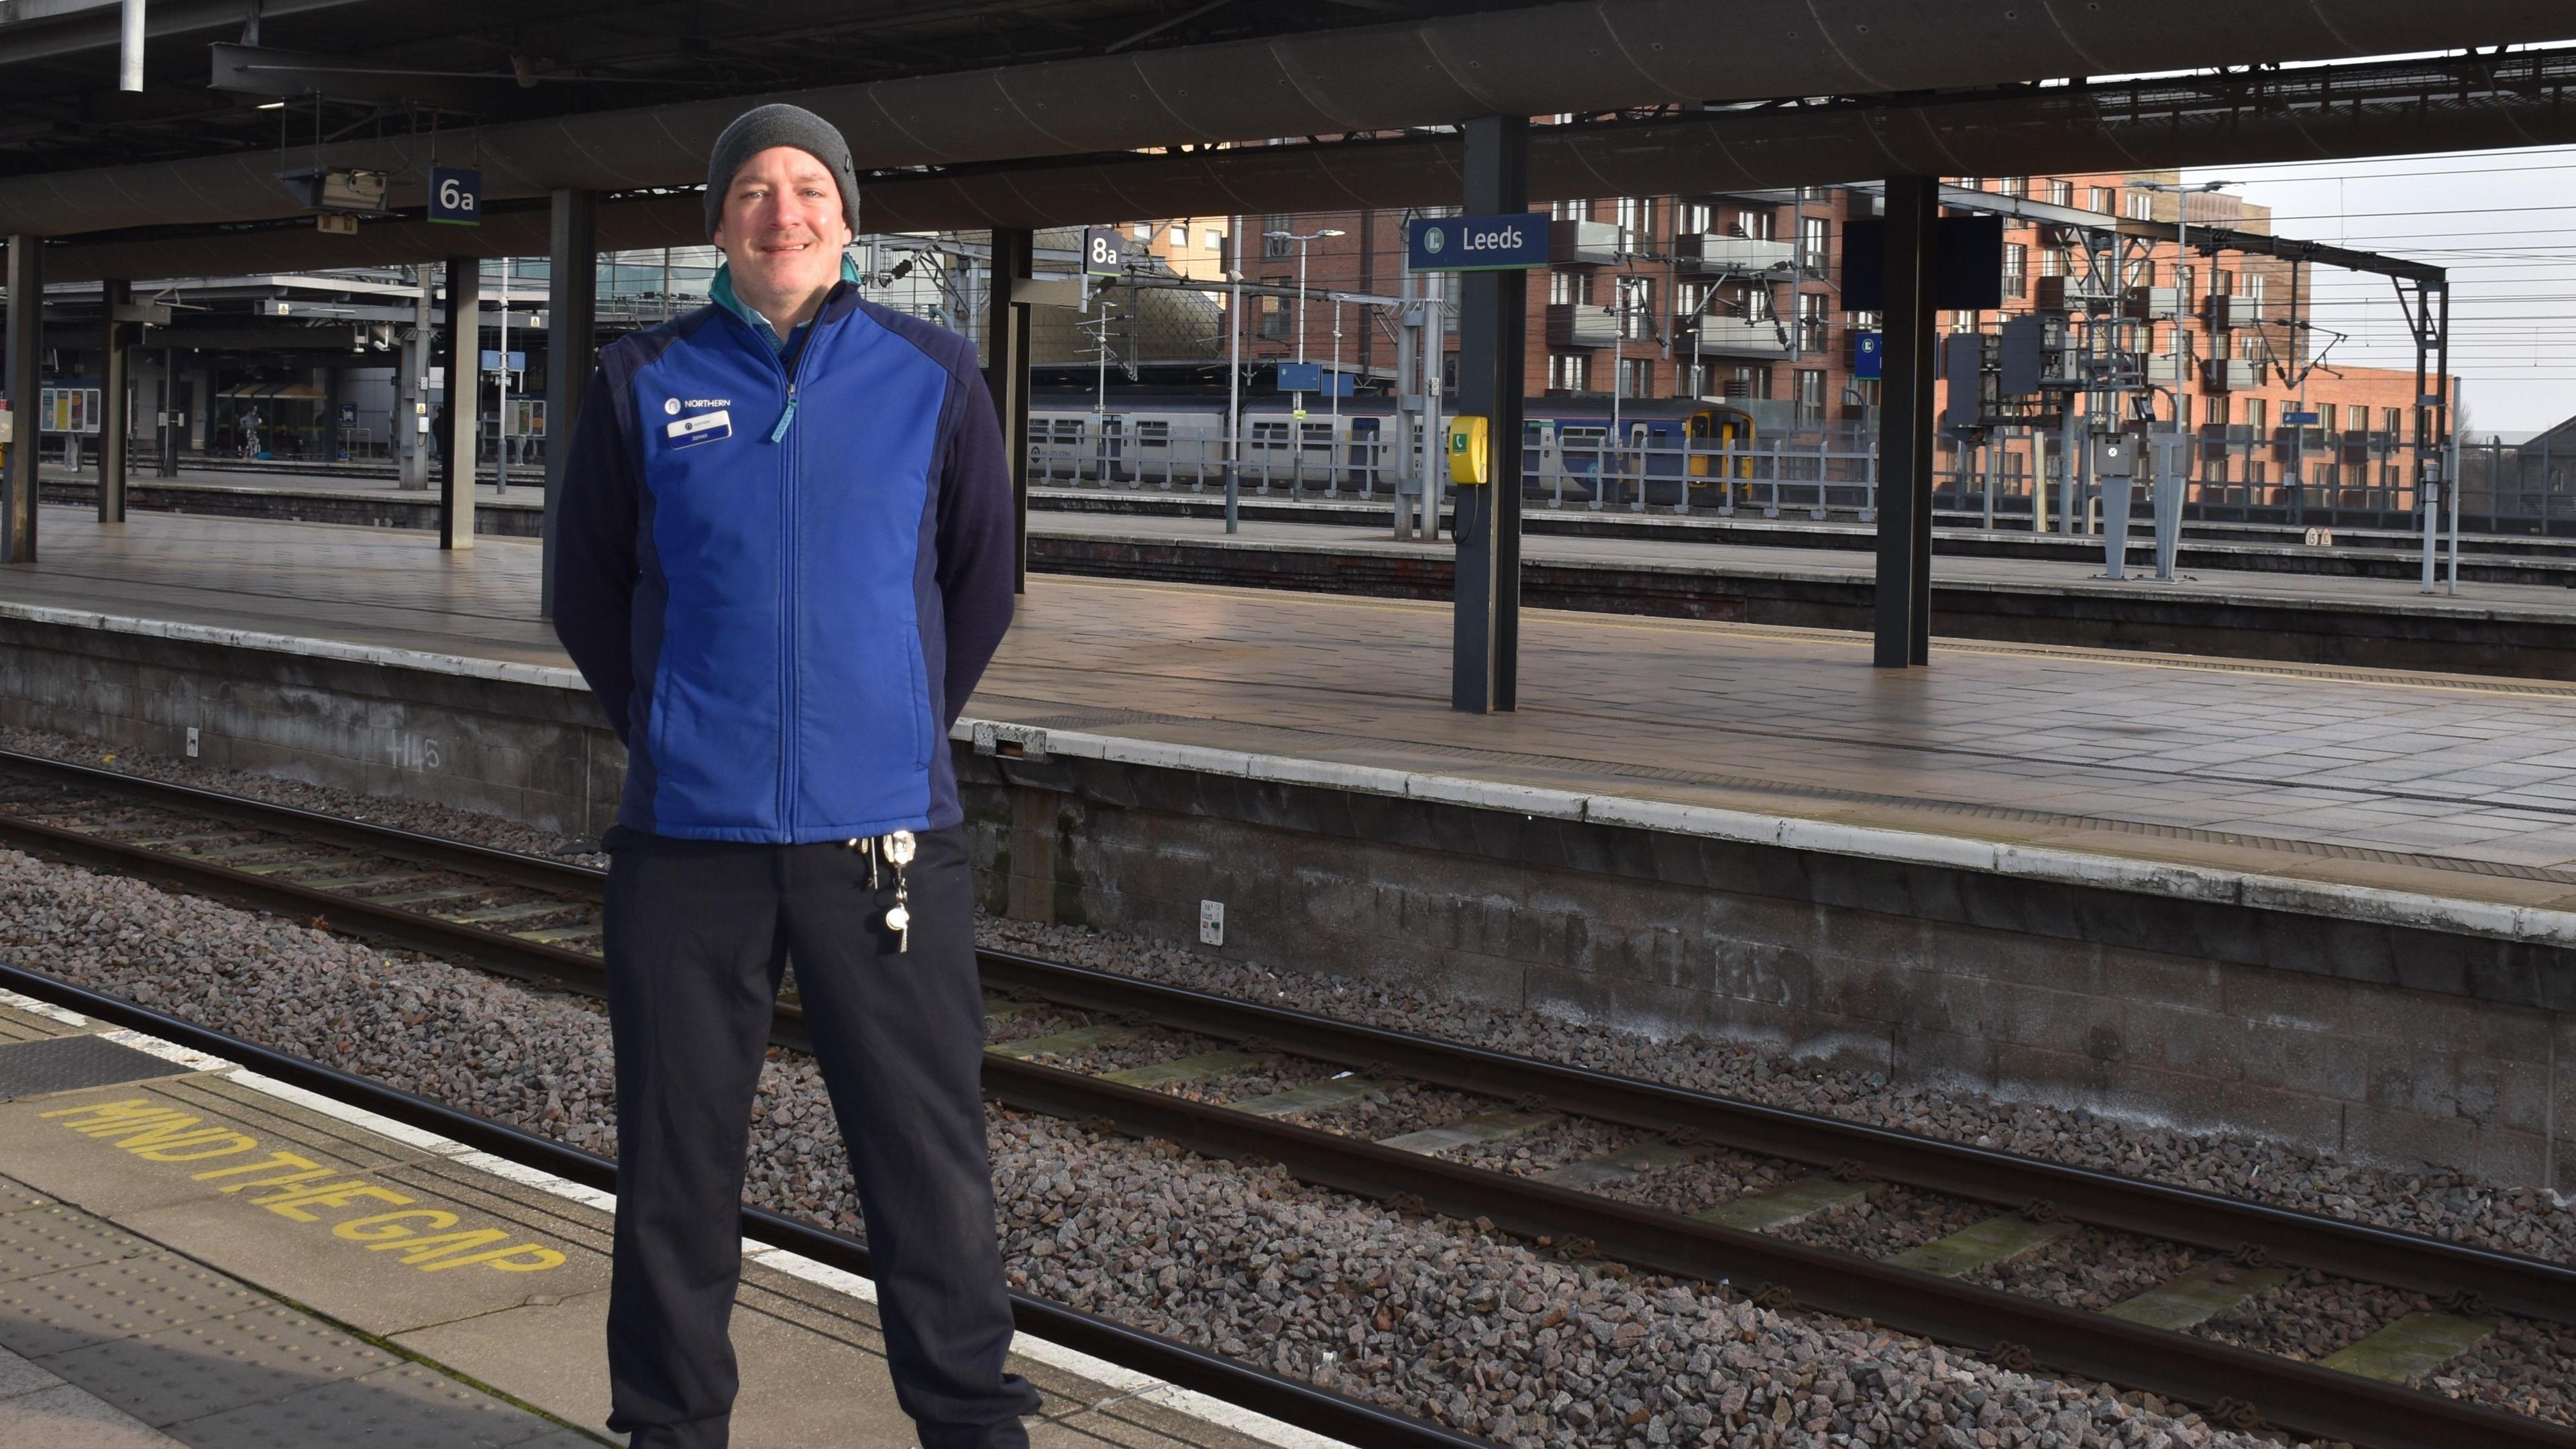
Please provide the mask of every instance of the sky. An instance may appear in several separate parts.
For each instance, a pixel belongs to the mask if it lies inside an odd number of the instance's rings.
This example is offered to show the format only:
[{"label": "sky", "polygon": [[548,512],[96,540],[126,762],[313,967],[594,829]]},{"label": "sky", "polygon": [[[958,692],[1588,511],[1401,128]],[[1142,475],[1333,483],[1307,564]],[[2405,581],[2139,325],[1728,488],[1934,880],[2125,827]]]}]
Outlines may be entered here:
[{"label": "sky", "polygon": [[[2539,431],[2576,415],[2576,147],[2263,166],[2189,169],[2185,181],[2229,180],[2227,191],[2274,209],[2275,232],[2446,266],[2453,282],[2452,370],[2463,379],[2467,433]],[[2390,278],[2311,267],[2316,303],[2312,316],[2321,344],[2341,332],[2325,361],[2412,369],[2413,345]]]}]

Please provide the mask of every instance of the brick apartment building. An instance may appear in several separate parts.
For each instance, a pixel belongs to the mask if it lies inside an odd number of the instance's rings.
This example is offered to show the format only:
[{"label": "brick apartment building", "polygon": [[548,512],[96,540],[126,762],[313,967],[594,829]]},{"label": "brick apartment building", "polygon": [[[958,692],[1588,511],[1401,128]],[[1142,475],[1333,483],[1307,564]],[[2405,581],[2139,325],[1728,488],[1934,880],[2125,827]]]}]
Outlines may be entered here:
[{"label": "brick apartment building", "polygon": [[[1877,213],[1875,196],[1837,186],[1742,193],[1594,199],[1552,205],[1556,264],[1530,277],[1526,340],[1528,394],[1727,398],[1748,405],[1763,428],[1789,434],[1866,428],[1875,417],[1879,383],[1857,374],[1855,337],[1877,330],[1878,318],[1844,308],[1839,293],[1846,223]],[[2191,300],[2180,407],[2198,442],[2189,455],[2204,500],[2272,503],[2295,471],[2320,501],[2367,489],[2380,507],[2411,507],[2412,371],[2346,366],[2318,356],[2307,318],[2311,283],[2282,259],[2256,254],[2181,257],[2171,238],[2130,243],[2123,286],[2180,287]],[[1371,308],[1328,305],[1324,292],[1392,296],[1403,290],[1403,212],[1363,211],[1178,219],[1138,225],[1139,237],[1182,275],[1222,283],[1238,236],[1245,281],[1293,292],[1305,243],[1307,357],[1389,379],[1396,357],[1391,322]],[[2186,204],[2191,225],[2269,232],[2269,210],[2222,193],[2173,193],[2137,184],[2176,181],[2173,171],[1953,180],[1954,184],[2130,221],[2171,224]],[[2001,311],[1942,313],[1940,331],[1996,330],[2005,316],[2034,309],[2086,266],[2063,229],[2006,221]],[[1299,330],[1291,297],[1247,297],[1244,356],[1259,363],[1296,355]],[[2131,329],[2149,357],[2149,378],[2171,388],[2174,322],[2159,319]],[[1997,470],[2016,493],[2029,469],[2029,444],[2009,434],[1995,441]],[[1944,468],[1981,471],[1985,457],[1945,441]],[[2284,427],[2294,409],[2317,415],[2303,432]]]}]

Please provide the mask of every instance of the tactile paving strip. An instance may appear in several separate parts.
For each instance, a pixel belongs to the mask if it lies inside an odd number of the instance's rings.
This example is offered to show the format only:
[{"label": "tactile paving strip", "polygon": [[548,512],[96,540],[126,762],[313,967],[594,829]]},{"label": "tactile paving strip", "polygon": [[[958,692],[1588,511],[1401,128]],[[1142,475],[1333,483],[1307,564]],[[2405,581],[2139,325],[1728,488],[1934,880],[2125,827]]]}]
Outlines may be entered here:
[{"label": "tactile paving strip", "polygon": [[153,1245],[102,1221],[59,1206],[45,1206],[0,1215],[0,1284],[75,1267],[135,1256],[153,1251]]},{"label": "tactile paving strip", "polygon": [[42,1367],[101,1396],[146,1423],[162,1425],[229,1411],[358,1378],[404,1362],[330,1326],[274,1306],[159,1329],[45,1358]]},{"label": "tactile paving strip", "polygon": [[194,1069],[91,1035],[78,1035],[0,1046],[0,1100],[185,1074]]},{"label": "tactile paving strip", "polygon": [[352,1380],[172,1425],[168,1431],[196,1449],[278,1449],[282,1446],[364,1445],[371,1449],[502,1449],[557,1433],[556,1425],[415,1364],[406,1363]]},{"label": "tactile paving strip", "polygon": [[36,1358],[269,1306],[269,1300],[237,1283],[165,1253],[82,1266],[0,1285],[0,1347]]}]

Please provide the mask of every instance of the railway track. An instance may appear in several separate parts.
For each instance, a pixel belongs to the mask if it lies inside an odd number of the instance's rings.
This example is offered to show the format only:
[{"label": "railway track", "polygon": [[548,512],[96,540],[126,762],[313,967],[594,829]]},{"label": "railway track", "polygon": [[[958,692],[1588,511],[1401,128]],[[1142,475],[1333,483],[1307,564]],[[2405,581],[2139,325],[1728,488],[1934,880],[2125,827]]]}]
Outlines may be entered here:
[{"label": "railway track", "polygon": [[[1475,1220],[1568,1252],[1733,1286],[1772,1306],[1806,1306],[1965,1346],[2009,1367],[2047,1368],[2203,1405],[2217,1420],[2398,1449],[2465,1444],[2576,1446],[2576,1430],[2407,1387],[2405,1381],[2474,1346],[2500,1315],[2576,1324],[2576,1268],[2398,1232],[1008,954],[981,953],[995,1030],[986,1089],[1008,1105],[1171,1140],[1211,1157],[1276,1161],[1307,1182],[1417,1211]],[[561,989],[599,994],[597,871],[0,751],[0,839],[21,848],[218,897]],[[2397,1288],[2433,1302],[2319,1365],[2251,1351],[2188,1330],[2255,1301],[2300,1271]],[[1970,1282],[2081,1228],[2184,1246],[2199,1258],[2188,1270],[2099,1313]],[[1797,1241],[1800,1225],[1893,1188],[1969,1211],[1962,1227],[1885,1258]],[[1762,1187],[1691,1212],[1622,1199],[1623,1188],[1684,1165],[1739,1160],[1773,1165]],[[1620,1145],[1539,1171],[1500,1170],[1463,1161],[1577,1122]],[[1442,1103],[1436,1120],[1393,1134],[1349,1120],[1353,1104],[1392,1096]],[[803,1023],[792,999],[781,1003],[773,1038],[802,1047]],[[1132,1059],[1138,1064],[1083,1072],[1049,1064]]]}]

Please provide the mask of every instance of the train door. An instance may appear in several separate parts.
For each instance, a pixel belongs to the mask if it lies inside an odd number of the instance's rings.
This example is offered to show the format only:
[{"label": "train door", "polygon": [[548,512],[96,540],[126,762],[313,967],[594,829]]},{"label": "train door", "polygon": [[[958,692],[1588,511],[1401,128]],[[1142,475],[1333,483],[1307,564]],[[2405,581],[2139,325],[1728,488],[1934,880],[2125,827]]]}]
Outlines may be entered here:
[{"label": "train door", "polygon": [[1350,420],[1347,455],[1349,471],[1363,497],[1374,495],[1378,487],[1381,441],[1381,419],[1372,417],[1355,417]]},{"label": "train door", "polygon": [[1136,423],[1136,443],[1137,449],[1136,472],[1140,480],[1149,478],[1157,481],[1162,489],[1168,491],[1172,484],[1173,456],[1170,421],[1166,419],[1140,419]]},{"label": "train door", "polygon": [[1608,428],[1598,425],[1561,425],[1560,430],[1560,452],[1563,471],[1581,484],[1586,499],[1597,501],[1601,495],[1609,448]]},{"label": "train door", "polygon": [[1085,447],[1085,423],[1082,419],[1061,417],[1054,420],[1052,426],[1052,443],[1048,450],[1047,477],[1054,480],[1077,481],[1081,475],[1081,460]]},{"label": "train door", "polygon": [[1284,421],[1254,421],[1250,429],[1250,459],[1257,465],[1260,492],[1269,492],[1274,473],[1284,470],[1288,463],[1288,423]]},{"label": "train door", "polygon": [[1125,419],[1119,415],[1108,415],[1101,418],[1099,431],[1095,443],[1095,477],[1104,482],[1130,480],[1132,475],[1127,463],[1125,448]]}]

